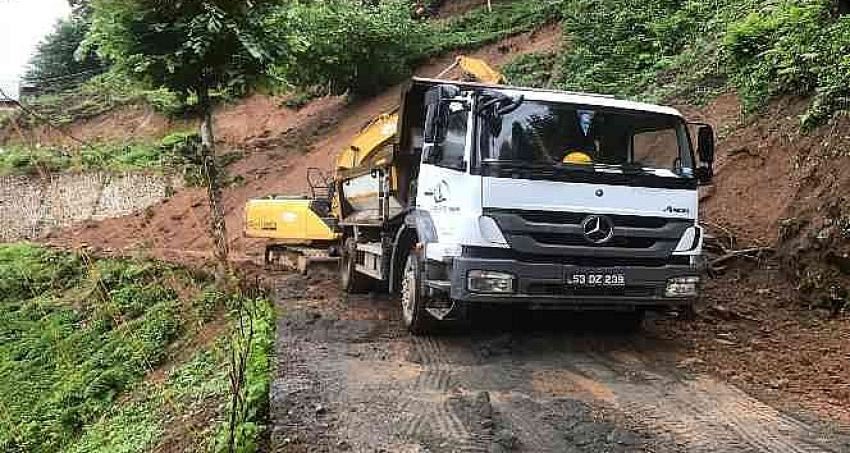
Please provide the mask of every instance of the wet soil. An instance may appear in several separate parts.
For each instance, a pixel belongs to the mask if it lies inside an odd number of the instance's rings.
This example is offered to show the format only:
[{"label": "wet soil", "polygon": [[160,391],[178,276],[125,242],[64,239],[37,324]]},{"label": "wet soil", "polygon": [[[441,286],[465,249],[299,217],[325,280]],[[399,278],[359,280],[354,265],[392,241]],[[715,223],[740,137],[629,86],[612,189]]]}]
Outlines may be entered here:
[{"label": "wet soil", "polygon": [[611,326],[606,315],[580,316],[573,314],[513,312],[492,309],[475,313],[473,323],[454,327],[433,336],[413,337],[401,325],[396,301],[388,296],[342,296],[325,277],[274,276],[276,299],[280,311],[277,348],[277,376],[272,387],[272,450],[282,452],[319,451],[481,451],[542,451],[587,452],[612,451],[801,452],[850,451],[850,436],[834,424],[776,409],[711,373],[696,371],[683,364],[689,345],[658,332],[652,320],[646,330],[628,335]]}]

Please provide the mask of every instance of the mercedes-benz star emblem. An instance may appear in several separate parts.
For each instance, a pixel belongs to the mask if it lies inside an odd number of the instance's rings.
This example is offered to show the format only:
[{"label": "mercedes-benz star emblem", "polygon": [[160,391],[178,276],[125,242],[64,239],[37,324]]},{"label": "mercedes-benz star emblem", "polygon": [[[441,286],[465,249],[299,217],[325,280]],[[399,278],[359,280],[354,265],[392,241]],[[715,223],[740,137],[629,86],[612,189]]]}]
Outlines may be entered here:
[{"label": "mercedes-benz star emblem", "polygon": [[614,236],[614,225],[610,218],[605,216],[591,215],[584,219],[582,223],[583,234],[586,240],[594,244],[603,244],[609,241]]}]

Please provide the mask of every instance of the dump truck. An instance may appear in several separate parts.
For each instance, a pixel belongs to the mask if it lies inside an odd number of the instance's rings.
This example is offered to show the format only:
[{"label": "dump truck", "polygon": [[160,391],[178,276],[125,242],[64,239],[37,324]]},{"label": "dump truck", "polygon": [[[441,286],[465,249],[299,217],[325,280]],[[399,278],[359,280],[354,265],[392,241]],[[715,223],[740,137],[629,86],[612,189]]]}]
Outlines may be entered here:
[{"label": "dump truck", "polygon": [[506,305],[537,309],[608,310],[639,322],[648,310],[686,309],[692,305],[700,287],[699,263],[704,235],[698,220],[698,186],[711,182],[714,156],[714,132],[709,124],[690,123],[673,108],[594,94],[515,87],[494,83],[413,78],[403,92],[398,111],[373,120],[340,156],[330,189],[341,285],[348,292],[387,291],[398,296],[405,325],[414,334],[425,334],[442,322],[464,319],[472,305]]}]

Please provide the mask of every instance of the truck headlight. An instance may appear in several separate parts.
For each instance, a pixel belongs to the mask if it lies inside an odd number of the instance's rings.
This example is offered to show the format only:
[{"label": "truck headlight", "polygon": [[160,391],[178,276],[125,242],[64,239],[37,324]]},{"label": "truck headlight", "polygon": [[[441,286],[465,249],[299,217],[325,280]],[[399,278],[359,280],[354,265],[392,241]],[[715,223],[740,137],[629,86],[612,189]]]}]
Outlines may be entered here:
[{"label": "truck headlight", "polygon": [[468,272],[467,277],[467,287],[470,292],[483,293],[490,293],[509,294],[515,292],[515,278],[513,274],[503,272],[499,272],[478,270],[473,270]]},{"label": "truck headlight", "polygon": [[665,293],[665,297],[692,297],[697,296],[699,283],[700,280],[698,276],[689,276],[685,277],[674,277],[667,280]]}]

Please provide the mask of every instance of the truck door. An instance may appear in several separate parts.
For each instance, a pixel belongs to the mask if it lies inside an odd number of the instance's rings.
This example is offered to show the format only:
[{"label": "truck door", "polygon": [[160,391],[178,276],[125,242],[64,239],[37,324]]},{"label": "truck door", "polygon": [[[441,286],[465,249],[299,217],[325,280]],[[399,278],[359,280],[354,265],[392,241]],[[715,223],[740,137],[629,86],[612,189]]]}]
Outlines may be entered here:
[{"label": "truck door", "polygon": [[[470,154],[472,117],[469,102],[462,98],[447,100],[443,99],[433,103],[426,103],[426,123],[422,157],[417,190],[417,208],[428,212],[434,224],[440,243],[457,243],[458,227],[457,217],[463,215],[469,203],[479,204],[480,188],[471,182],[473,178],[468,173]],[[440,90],[439,86],[431,90]]]}]

